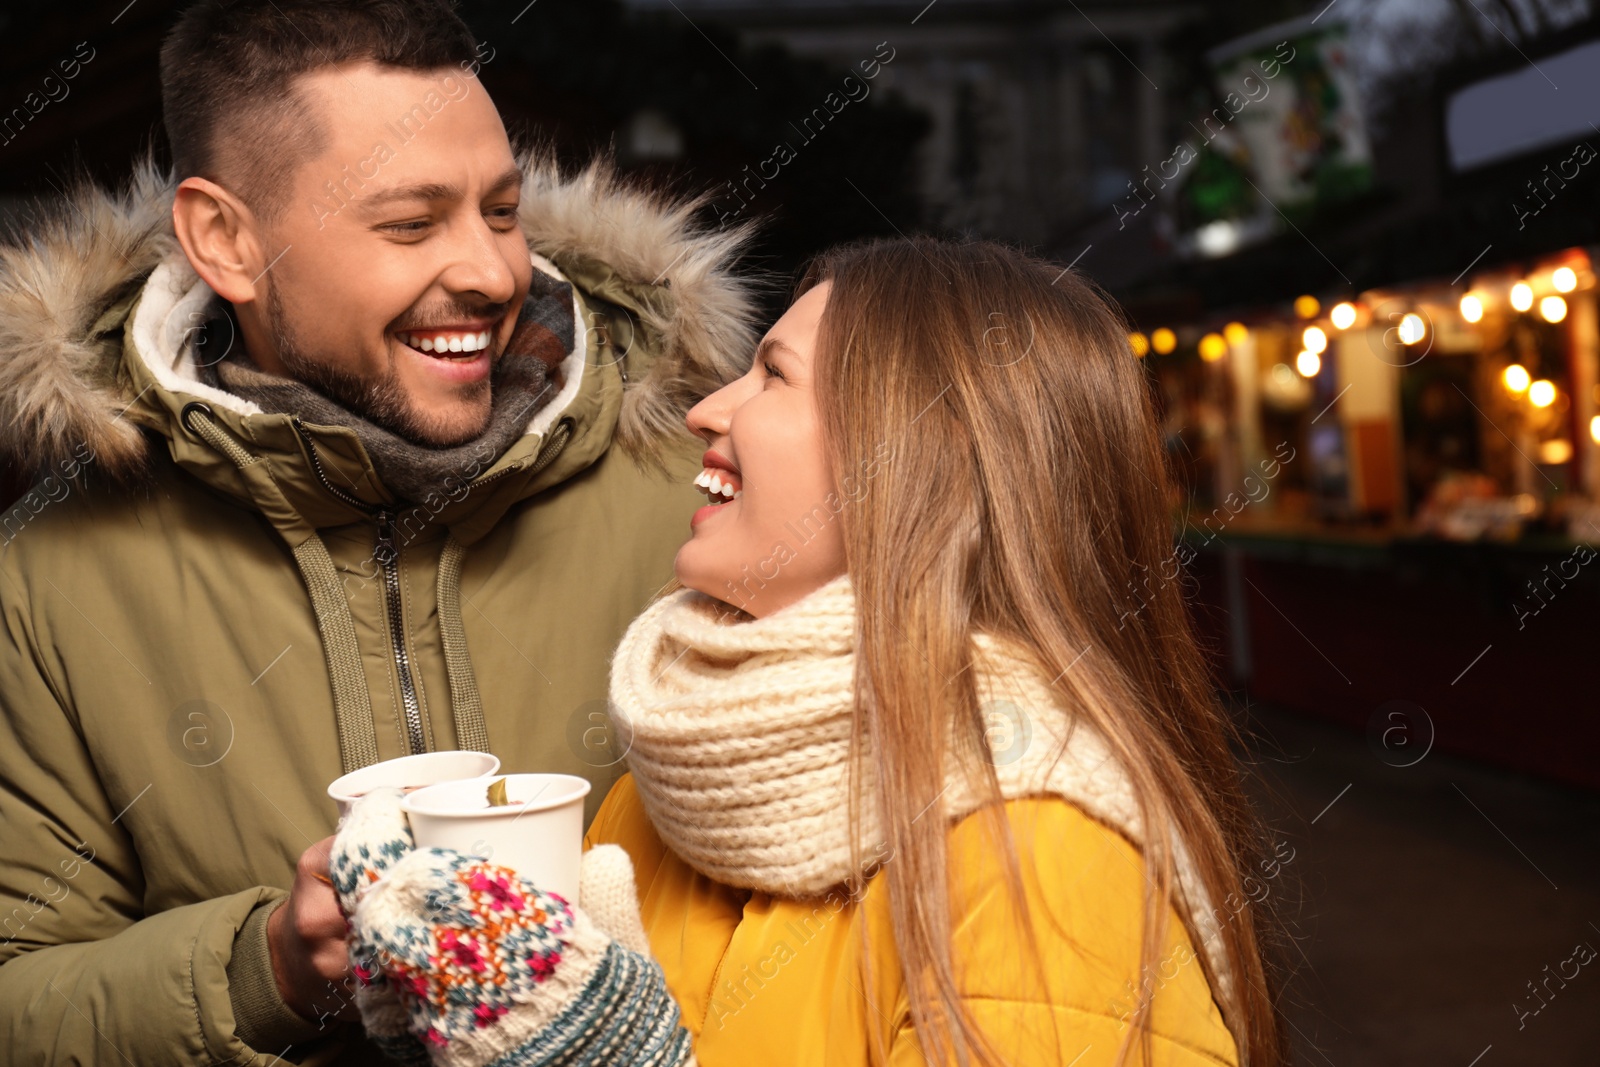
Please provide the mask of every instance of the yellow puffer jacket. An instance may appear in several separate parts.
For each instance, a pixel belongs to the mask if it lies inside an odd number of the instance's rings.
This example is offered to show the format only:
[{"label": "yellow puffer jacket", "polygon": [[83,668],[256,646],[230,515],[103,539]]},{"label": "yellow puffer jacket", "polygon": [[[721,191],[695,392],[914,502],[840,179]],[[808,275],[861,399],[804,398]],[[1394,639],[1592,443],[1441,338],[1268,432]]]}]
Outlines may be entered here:
[{"label": "yellow puffer jacket", "polygon": [[[611,790],[587,835],[586,845],[617,843],[628,852],[635,867],[644,927],[690,1032],[700,1067],[855,1067],[875,1062],[901,1067],[926,1064],[914,1031],[890,927],[886,880],[880,871],[853,901],[842,889],[820,900],[796,901],[719,884],[698,873],[667,848],[652,827],[629,775]],[[949,835],[956,977],[968,1008],[1007,1064],[1093,1066],[1114,1064],[1136,996],[1144,869],[1141,853],[1123,837],[1060,798],[1013,800],[1004,805],[1021,860],[1024,888],[1045,970],[1044,991],[1016,941],[1003,868],[982,817],[967,817]],[[1151,1063],[1179,1067],[1238,1063],[1236,1048],[1182,925],[1174,914],[1153,980]],[[870,955],[870,988],[863,988],[863,951]],[[1143,1064],[1136,1041],[1126,1063]],[[887,1061],[871,1056],[874,1046],[887,1050]]]}]

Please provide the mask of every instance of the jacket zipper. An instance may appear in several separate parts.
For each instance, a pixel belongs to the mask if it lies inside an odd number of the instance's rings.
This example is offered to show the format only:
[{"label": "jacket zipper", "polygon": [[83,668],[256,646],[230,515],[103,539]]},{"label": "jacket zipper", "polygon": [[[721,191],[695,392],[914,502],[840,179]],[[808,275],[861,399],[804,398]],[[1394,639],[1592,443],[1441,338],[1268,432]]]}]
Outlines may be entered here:
[{"label": "jacket zipper", "polygon": [[384,598],[393,655],[399,681],[411,754],[425,752],[426,748],[419,700],[404,639],[403,616],[401,604],[398,561],[399,551],[392,538],[393,513],[383,509],[378,515],[378,535],[374,555],[382,570]]},{"label": "jacket zipper", "polygon": [[325,490],[345,504],[374,516],[382,509],[363,501],[333,484],[327,476],[314,442],[298,416],[292,416],[291,420],[293,427],[305,446],[314,474]]},{"label": "jacket zipper", "polygon": [[[314,474],[325,489],[343,502],[376,518],[379,531],[373,554],[383,574],[383,593],[392,653],[399,680],[410,755],[426,751],[420,704],[408,652],[405,646],[399,577],[399,550],[393,540],[392,531],[395,514],[390,510],[368,504],[334,485],[327,476],[314,444],[299,418],[295,417],[291,421],[306,448]],[[574,432],[571,419],[562,419],[533,463],[529,474],[537,474],[550,464],[564,448]],[[492,478],[479,482],[478,486],[515,472],[519,468],[511,467]]]},{"label": "jacket zipper", "polygon": [[312,440],[299,418],[294,417],[293,426],[305,445],[314,474],[325,489],[343,502],[377,519],[378,531],[373,557],[381,568],[384,605],[390,640],[390,647],[400,685],[409,755],[426,751],[420,706],[408,652],[405,646],[398,566],[399,552],[392,535],[394,513],[387,509],[371,505],[337,487],[328,477]]}]

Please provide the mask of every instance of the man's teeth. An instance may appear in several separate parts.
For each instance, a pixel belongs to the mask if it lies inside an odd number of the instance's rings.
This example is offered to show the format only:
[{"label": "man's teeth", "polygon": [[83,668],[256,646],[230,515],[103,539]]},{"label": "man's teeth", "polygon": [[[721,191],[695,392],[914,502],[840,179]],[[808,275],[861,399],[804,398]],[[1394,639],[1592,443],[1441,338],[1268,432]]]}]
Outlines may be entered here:
[{"label": "man's teeth", "polygon": [[426,353],[471,353],[489,348],[491,340],[491,331],[469,332],[402,332],[397,335],[402,343]]},{"label": "man's teeth", "polygon": [[736,487],[735,476],[728,472],[707,468],[693,481],[696,486],[706,491],[713,497],[721,496],[724,502],[742,497],[742,489]]}]

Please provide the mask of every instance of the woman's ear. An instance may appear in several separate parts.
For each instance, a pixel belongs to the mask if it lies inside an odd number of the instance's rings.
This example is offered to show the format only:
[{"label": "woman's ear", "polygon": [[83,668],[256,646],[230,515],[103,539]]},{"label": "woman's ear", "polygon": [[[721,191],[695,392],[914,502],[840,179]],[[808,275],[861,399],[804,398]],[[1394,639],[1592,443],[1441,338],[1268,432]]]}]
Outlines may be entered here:
[{"label": "woman's ear", "polygon": [[202,279],[224,299],[235,305],[250,303],[258,296],[256,283],[262,272],[262,244],[254,215],[237,197],[215,183],[201,177],[188,177],[178,187],[173,206],[173,223],[176,236],[190,263]]}]

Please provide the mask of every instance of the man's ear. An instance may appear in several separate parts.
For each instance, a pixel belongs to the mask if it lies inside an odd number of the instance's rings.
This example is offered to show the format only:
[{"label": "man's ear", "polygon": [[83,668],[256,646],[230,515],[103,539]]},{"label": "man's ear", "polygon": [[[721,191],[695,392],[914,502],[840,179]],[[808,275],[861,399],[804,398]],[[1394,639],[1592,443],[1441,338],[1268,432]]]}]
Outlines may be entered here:
[{"label": "man's ear", "polygon": [[263,270],[262,244],[255,216],[237,197],[215,183],[201,177],[188,177],[179,184],[173,206],[173,220],[176,236],[190,263],[202,279],[224,299],[235,305],[250,303],[259,295],[256,282]]}]

